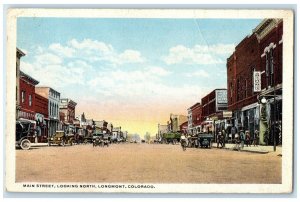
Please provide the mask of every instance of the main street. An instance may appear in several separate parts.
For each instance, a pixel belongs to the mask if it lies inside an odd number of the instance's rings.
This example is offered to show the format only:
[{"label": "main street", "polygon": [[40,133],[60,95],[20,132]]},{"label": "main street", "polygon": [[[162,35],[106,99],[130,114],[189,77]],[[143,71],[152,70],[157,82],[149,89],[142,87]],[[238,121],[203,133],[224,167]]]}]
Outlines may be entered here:
[{"label": "main street", "polygon": [[179,145],[151,144],[144,144],[125,143],[121,144],[113,144],[108,147],[94,147],[90,144],[86,145],[40,147],[34,147],[29,150],[16,150],[16,182],[93,182],[98,183],[121,182],[158,183],[267,183],[281,183],[282,159],[274,152],[263,154],[233,151],[213,148],[212,149],[188,148],[184,152]]}]

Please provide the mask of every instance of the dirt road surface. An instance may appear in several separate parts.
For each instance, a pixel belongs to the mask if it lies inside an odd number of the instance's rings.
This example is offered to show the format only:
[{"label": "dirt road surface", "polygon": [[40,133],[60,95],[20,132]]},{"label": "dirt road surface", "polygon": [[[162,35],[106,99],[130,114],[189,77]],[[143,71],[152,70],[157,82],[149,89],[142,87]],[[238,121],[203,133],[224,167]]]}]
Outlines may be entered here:
[{"label": "dirt road surface", "polygon": [[120,182],[157,183],[266,183],[281,183],[281,158],[274,153],[262,154],[258,154],[217,149],[203,149],[189,148],[184,152],[179,145],[145,144],[115,144],[103,148],[90,145],[80,145],[60,147],[59,146],[43,147],[34,148],[29,150],[16,150],[16,182],[93,182],[97,183]]}]

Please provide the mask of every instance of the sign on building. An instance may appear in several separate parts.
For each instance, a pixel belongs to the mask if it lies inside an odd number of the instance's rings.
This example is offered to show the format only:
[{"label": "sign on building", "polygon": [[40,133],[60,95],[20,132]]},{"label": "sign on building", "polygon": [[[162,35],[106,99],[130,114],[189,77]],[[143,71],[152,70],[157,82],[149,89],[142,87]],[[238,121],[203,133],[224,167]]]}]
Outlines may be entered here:
[{"label": "sign on building", "polygon": [[261,90],[261,73],[258,71],[254,71],[253,74],[253,87],[254,87],[253,91],[256,92],[260,92]]},{"label": "sign on building", "polygon": [[219,90],[216,92],[217,96],[217,103],[220,104],[227,104],[227,90]]}]

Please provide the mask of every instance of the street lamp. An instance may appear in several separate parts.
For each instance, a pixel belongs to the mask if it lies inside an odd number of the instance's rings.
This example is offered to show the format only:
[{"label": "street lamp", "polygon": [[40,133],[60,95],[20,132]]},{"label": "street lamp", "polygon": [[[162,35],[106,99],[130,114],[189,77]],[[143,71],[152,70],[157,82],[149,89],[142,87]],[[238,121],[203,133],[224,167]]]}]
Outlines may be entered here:
[{"label": "street lamp", "polygon": [[266,98],[264,97],[262,97],[261,102],[262,104],[266,104],[267,102]]},{"label": "street lamp", "polygon": [[277,106],[275,105],[277,105],[276,101],[276,97],[277,97],[275,93],[275,88],[274,91],[274,95],[265,95],[259,99],[260,101],[260,103],[265,104],[267,103],[267,101],[266,97],[274,98],[274,106],[273,111],[274,109],[273,116],[273,121],[272,125],[273,123],[272,127],[273,131],[272,130],[273,136],[273,150],[275,153],[276,149],[276,141],[275,132],[275,128],[276,112],[277,114],[276,110]]}]

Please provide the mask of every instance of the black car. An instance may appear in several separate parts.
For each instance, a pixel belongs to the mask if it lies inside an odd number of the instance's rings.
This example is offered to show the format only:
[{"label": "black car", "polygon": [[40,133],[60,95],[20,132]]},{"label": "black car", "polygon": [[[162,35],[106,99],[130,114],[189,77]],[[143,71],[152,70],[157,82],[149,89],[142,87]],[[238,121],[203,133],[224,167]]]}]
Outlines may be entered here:
[{"label": "black car", "polygon": [[35,137],[35,132],[34,125],[35,125],[32,121],[28,120],[17,120],[16,123],[16,147],[20,147],[21,149],[26,150],[30,149],[31,143],[31,141],[33,141]]},{"label": "black car", "polygon": [[198,134],[198,138],[199,146],[202,147],[211,148],[211,144],[212,142],[213,136],[212,134],[204,133],[200,133]]}]

